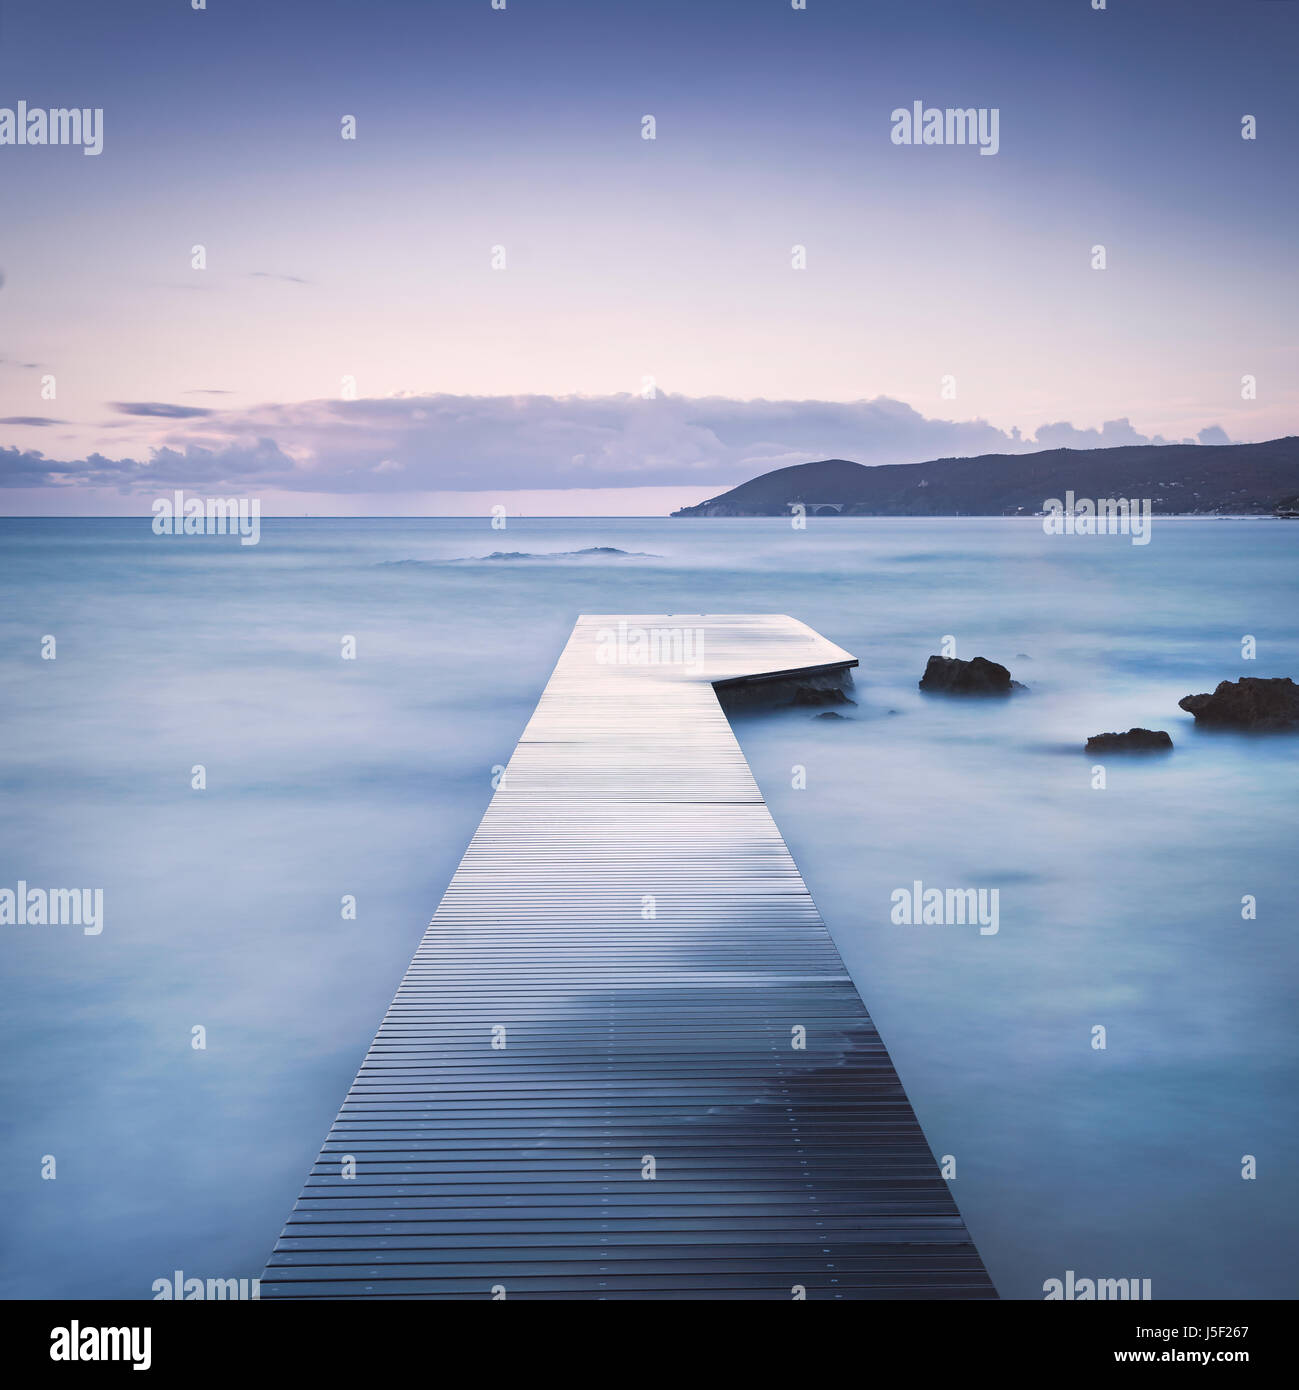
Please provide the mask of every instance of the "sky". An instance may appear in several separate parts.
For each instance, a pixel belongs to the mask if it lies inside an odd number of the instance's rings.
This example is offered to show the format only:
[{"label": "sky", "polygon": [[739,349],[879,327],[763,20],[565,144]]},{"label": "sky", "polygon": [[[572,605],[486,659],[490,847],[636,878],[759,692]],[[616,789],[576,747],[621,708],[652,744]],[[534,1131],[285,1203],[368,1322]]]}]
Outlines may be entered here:
[{"label": "sky", "polygon": [[[536,515],[658,513],[700,500],[766,469],[831,455],[879,464],[1063,445],[1268,439],[1299,432],[1299,347],[1294,240],[1299,201],[1299,101],[1293,80],[1299,5],[1289,0],[992,0],[806,0],[544,0],[279,0],[122,0],[0,1],[0,106],[103,108],[102,150],[0,143],[0,513],[141,513],[172,489],[261,497],[266,513],[479,514],[494,504]],[[893,112],[921,104],[998,112],[998,148],[895,143]]]}]

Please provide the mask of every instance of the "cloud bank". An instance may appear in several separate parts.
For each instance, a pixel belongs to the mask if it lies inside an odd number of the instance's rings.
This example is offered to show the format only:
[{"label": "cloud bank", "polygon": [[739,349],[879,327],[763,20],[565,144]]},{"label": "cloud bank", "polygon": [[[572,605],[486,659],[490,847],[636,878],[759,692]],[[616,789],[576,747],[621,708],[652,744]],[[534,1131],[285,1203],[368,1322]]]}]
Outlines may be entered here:
[{"label": "cloud bank", "polygon": [[[1181,442],[1141,434],[1125,419],[1107,422],[1099,429],[1079,429],[1066,422],[1042,425],[1033,439],[985,422],[927,418],[905,403],[884,397],[853,402],[738,400],[714,397],[692,398],[661,393],[651,400],[632,395],[483,397],[430,395],[344,401],[325,400],[220,412],[153,402],[114,404],[120,413],[178,422],[145,458],[112,458],[100,453],[68,461],[51,460],[38,451],[0,448],[0,487],[110,487],[129,493],[176,487],[249,491],[260,487],[320,494],[589,488],[733,484],[774,468],[826,457],[846,457],[870,465],[1061,447],[1093,448],[1124,444]],[[1229,443],[1219,426],[1200,431],[1202,443]]]}]

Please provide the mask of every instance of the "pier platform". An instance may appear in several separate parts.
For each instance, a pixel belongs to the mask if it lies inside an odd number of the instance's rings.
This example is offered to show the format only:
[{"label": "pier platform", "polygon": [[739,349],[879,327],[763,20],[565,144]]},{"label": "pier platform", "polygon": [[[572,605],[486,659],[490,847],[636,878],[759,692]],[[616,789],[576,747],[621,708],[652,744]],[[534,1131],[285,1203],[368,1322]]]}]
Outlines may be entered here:
[{"label": "pier platform", "polygon": [[262,1298],[535,1299],[989,1299],[997,1296],[881,1040],[770,814],[720,704],[716,685],[803,676],[830,679],[857,664],[853,656],[786,615],[582,615],[568,642],[330,1130],[263,1275]]}]

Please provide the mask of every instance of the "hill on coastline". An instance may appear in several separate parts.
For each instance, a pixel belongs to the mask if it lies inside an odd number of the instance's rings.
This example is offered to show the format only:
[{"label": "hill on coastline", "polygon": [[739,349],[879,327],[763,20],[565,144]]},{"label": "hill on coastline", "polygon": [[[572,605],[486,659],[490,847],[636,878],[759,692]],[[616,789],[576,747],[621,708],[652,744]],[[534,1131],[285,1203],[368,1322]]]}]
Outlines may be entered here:
[{"label": "hill on coastline", "polygon": [[1299,436],[1259,443],[1228,445],[1142,445],[1090,450],[1058,449],[1026,454],[994,454],[902,465],[865,466],[845,459],[827,459],[773,470],[705,502],[673,512],[674,517],[740,517],[789,516],[791,504],[802,503],[810,515],[904,516],[1005,516],[1038,514],[1047,499],[1066,497],[1149,499],[1154,514],[1271,514],[1299,494]]}]

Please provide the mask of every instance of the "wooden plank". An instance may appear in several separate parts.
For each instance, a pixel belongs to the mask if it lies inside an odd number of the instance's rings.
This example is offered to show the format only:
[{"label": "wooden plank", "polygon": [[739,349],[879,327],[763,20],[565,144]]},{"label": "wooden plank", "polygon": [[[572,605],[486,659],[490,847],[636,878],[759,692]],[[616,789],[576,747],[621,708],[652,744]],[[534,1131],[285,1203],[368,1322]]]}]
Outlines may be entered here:
[{"label": "wooden plank", "polygon": [[772,615],[584,615],[577,624],[356,1077],[263,1275],[262,1298],[593,1298],[773,1298],[976,1298],[997,1297],[885,1050],[754,781],[713,685],[848,670],[856,659],[792,618]]}]

